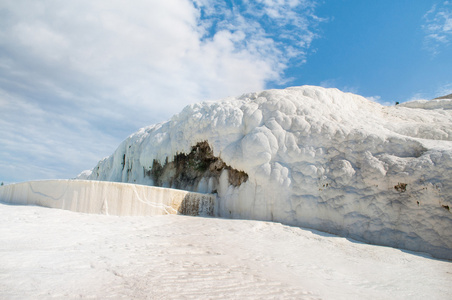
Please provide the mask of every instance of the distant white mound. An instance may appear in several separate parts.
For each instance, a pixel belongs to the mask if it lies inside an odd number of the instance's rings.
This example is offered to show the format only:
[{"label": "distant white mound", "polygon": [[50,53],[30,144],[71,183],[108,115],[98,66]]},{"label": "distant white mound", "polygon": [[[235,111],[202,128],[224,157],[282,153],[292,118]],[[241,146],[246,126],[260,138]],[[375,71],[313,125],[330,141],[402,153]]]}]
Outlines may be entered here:
[{"label": "distant white mound", "polygon": [[438,109],[451,110],[452,108],[452,97],[449,99],[443,99],[423,100],[417,100],[404,103],[400,104],[400,106],[405,107],[413,108],[430,109]]},{"label": "distant white mound", "polygon": [[112,156],[99,162],[90,175],[83,173],[83,178],[161,186],[218,194],[216,214],[225,217],[278,221],[286,224],[308,227],[373,243],[426,252],[438,257],[452,259],[452,113],[450,100],[438,100],[385,107],[357,95],[319,87],[304,86],[247,94],[240,97],[189,105],[167,122],[141,129],[123,142]]}]

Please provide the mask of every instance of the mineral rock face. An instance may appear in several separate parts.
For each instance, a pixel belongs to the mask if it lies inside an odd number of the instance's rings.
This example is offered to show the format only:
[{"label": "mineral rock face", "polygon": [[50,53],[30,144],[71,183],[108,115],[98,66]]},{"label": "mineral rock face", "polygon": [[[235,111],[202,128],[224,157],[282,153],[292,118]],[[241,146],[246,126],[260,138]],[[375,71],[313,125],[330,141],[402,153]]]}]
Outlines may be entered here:
[{"label": "mineral rock face", "polygon": [[175,214],[210,216],[214,216],[215,195],[196,193],[186,191],[125,183],[85,180],[46,180],[42,181],[31,181],[0,186],[0,202],[16,205],[34,205],[92,214],[100,214],[124,216],[147,216]]},{"label": "mineral rock face", "polygon": [[249,94],[214,102],[207,102],[190,105],[167,122],[141,129],[123,142],[112,156],[99,162],[87,179],[127,182],[172,187],[196,191],[218,193],[216,215],[227,217],[271,220],[293,225],[309,227],[373,243],[427,252],[439,257],[452,259],[452,182],[452,99],[438,99],[431,103],[415,102],[385,107],[357,95],[318,87],[304,86]]}]

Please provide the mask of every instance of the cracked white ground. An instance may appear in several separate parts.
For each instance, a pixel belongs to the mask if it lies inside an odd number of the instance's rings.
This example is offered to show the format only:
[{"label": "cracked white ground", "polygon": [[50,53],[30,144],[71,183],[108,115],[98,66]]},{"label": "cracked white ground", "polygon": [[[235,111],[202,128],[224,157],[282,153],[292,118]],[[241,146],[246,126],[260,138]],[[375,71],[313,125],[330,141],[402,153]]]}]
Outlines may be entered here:
[{"label": "cracked white ground", "polygon": [[427,255],[386,247],[374,246],[319,232],[267,222],[182,216],[178,215],[143,217],[123,217],[83,214],[55,209],[29,206],[0,205],[0,299],[91,298],[162,299],[335,299],[449,299],[452,289],[452,262],[434,259]]}]

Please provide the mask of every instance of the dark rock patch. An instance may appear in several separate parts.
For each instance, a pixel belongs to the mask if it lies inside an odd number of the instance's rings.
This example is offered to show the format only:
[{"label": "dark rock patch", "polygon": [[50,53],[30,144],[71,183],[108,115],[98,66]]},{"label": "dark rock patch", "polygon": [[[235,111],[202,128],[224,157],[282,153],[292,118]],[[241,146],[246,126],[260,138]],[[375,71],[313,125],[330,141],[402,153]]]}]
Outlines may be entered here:
[{"label": "dark rock patch", "polygon": [[188,154],[184,153],[178,153],[170,163],[167,158],[163,165],[155,159],[150,169],[144,169],[144,175],[152,178],[154,185],[194,191],[196,191],[201,179],[212,180],[211,190],[206,192],[215,192],[221,174],[224,170],[228,170],[229,174],[229,184],[237,187],[248,180],[248,176],[245,172],[234,169],[223,162],[221,158],[214,156],[213,152],[207,141],[196,143]]}]

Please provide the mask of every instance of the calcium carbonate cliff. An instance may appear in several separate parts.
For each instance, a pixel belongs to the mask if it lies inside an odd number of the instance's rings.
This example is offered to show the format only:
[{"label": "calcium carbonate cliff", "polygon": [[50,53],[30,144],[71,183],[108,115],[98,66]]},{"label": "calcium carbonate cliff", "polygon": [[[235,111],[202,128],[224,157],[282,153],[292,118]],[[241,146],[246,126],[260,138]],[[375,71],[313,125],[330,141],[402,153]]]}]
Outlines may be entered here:
[{"label": "calcium carbonate cliff", "polygon": [[278,221],[287,224],[312,228],[354,238],[368,242],[430,253],[438,257],[452,259],[452,99],[439,99],[429,103],[417,102],[388,107],[370,101],[360,96],[331,89],[309,86],[303,86],[277,90],[270,90],[212,102],[204,102],[188,106],[168,121],[142,129],[125,140],[111,156],[99,162],[93,170],[79,176],[88,179],[146,184],[217,194],[216,215],[226,217]]}]

